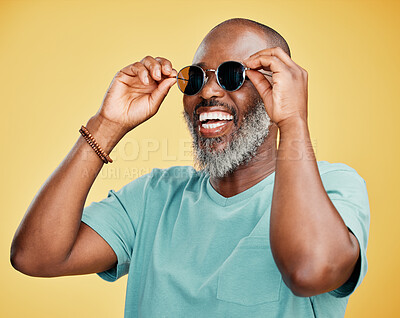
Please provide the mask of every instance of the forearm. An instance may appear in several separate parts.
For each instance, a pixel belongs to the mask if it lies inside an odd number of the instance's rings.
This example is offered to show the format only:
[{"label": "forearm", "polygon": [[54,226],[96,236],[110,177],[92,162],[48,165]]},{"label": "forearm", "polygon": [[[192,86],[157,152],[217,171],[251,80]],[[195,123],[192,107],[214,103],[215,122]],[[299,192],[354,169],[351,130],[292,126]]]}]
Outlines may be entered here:
[{"label": "forearm", "polygon": [[293,285],[295,291],[297,285],[314,288],[313,281],[318,281],[317,287],[318,291],[308,290],[305,294],[311,294],[329,290],[338,287],[345,282],[350,275],[353,267],[349,262],[355,262],[358,251],[358,247],[339,214],[330,200],[323,186],[319,173],[309,134],[307,123],[303,120],[295,120],[286,123],[280,127],[280,141],[277,154],[275,183],[271,211],[270,236],[272,252],[286,282]]},{"label": "forearm", "polygon": [[[29,207],[14,237],[11,250],[11,259],[16,263],[28,260],[32,264],[38,264],[42,263],[55,264],[64,260],[72,248],[78,232],[83,209],[87,195],[94,181],[103,165],[102,161],[86,141],[80,136],[72,149],[44,184],[36,195]],[[122,137],[121,134],[114,133],[115,129],[101,117],[95,115],[87,122],[86,127],[106,153],[110,153],[113,148]]]}]

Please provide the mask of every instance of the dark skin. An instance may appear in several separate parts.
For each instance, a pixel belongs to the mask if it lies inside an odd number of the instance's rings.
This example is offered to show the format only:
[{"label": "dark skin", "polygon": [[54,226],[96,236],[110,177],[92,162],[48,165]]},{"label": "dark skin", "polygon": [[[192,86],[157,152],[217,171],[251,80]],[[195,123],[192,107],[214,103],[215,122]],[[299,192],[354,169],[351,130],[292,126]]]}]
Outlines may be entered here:
[{"label": "dark skin", "polygon": [[[253,70],[245,71],[249,80],[236,92],[225,92],[216,82],[214,73],[209,73],[210,79],[201,92],[194,96],[184,96],[184,109],[191,115],[195,106],[203,99],[213,99],[234,107],[238,115],[238,127],[255,97],[261,98],[274,125],[270,126],[270,133],[253,160],[224,178],[213,178],[210,183],[221,194],[228,197],[246,190],[275,171],[275,180],[270,223],[270,242],[274,258],[285,282],[297,296],[310,296],[336,289],[347,281],[354,269],[359,255],[359,248],[356,238],[350,233],[324,190],[319,174],[309,135],[307,119],[307,73],[299,66],[280,48],[269,48],[261,31],[252,26],[229,24],[221,27],[208,35],[196,53],[194,63],[203,62],[207,68],[215,68],[225,60],[241,61]],[[36,195],[14,237],[11,252],[11,261],[15,268],[28,275],[49,277],[100,272],[112,267],[117,263],[116,255],[108,244],[95,232],[80,221],[87,194],[103,164],[83,138],[79,138],[73,148]],[[125,134],[154,115],[158,110],[170,88],[176,81],[176,73],[170,61],[164,58],[148,57],[126,67],[116,74],[100,109],[88,122],[86,126],[106,152],[110,152]],[[223,148],[230,137],[230,130],[220,137],[224,140],[216,148]],[[272,84],[259,70],[272,72]],[[280,132],[279,150],[275,148],[278,128]]]},{"label": "dark skin", "polygon": [[[270,132],[264,143],[259,147],[257,156],[253,158],[249,164],[241,166],[232,173],[223,178],[211,178],[211,185],[222,195],[226,197],[230,197],[242,192],[256,184],[275,171],[277,126],[275,124],[270,127]],[[241,61],[246,57],[268,47],[264,39],[260,41],[261,32],[256,33],[244,32],[238,33],[234,41],[230,38],[225,37],[219,31],[208,36],[199,47],[193,60],[193,64],[201,64],[204,69],[216,69],[222,62],[230,60]],[[228,92],[224,90],[218,85],[213,72],[208,72],[209,80],[200,92],[193,96],[184,95],[183,102],[185,111],[190,115],[193,121],[193,111],[196,105],[203,100],[213,99],[224,104],[228,104],[235,109],[238,119],[237,127],[240,127],[243,121],[243,117],[249,110],[253,106],[255,98],[261,97],[250,80],[246,80],[240,89],[234,92]],[[218,135],[223,141],[217,145],[216,150],[222,150],[231,139],[231,133],[238,128],[234,127],[226,133]],[[206,107],[211,111],[219,107]],[[230,29],[229,32],[235,32],[235,30]],[[245,46],[241,43],[249,43]]]},{"label": "dark skin", "polygon": [[[244,191],[275,171],[275,183],[271,210],[270,231],[271,248],[276,262],[286,283],[297,296],[310,296],[336,289],[347,281],[354,269],[359,255],[359,247],[356,238],[348,230],[324,189],[318,170],[316,159],[312,148],[307,121],[307,72],[299,66],[280,48],[267,48],[264,34],[252,26],[243,31],[243,26],[228,25],[215,32],[209,34],[197,51],[193,62],[203,64],[205,69],[216,69],[220,63],[229,60],[240,61],[254,70],[245,72],[250,81],[246,81],[242,88],[234,92],[224,91],[217,83],[213,73],[207,74],[211,78],[197,95],[184,97],[184,108],[191,115],[194,108],[203,99],[214,99],[235,108],[239,116],[239,126],[255,94],[261,97],[266,107],[267,112],[274,123],[270,133],[253,160],[223,178],[211,178],[210,183],[220,194],[229,197]],[[218,145],[218,149],[222,149],[230,138],[229,131],[222,136],[224,141]],[[272,81],[256,70],[272,71]],[[277,127],[280,131],[280,143],[276,152],[276,141]],[[223,36],[229,32],[229,37]]]}]

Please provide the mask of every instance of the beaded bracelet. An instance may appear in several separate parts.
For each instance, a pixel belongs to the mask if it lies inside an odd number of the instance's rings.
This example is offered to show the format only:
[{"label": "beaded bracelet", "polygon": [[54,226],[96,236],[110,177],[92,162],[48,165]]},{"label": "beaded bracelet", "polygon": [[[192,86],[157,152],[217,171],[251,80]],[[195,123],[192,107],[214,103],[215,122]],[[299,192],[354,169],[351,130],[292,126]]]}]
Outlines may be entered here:
[{"label": "beaded bracelet", "polygon": [[103,150],[98,144],[94,138],[89,132],[86,127],[82,125],[80,130],[79,131],[84,138],[92,148],[105,164],[111,163],[114,161],[109,157],[110,156],[103,151]]}]

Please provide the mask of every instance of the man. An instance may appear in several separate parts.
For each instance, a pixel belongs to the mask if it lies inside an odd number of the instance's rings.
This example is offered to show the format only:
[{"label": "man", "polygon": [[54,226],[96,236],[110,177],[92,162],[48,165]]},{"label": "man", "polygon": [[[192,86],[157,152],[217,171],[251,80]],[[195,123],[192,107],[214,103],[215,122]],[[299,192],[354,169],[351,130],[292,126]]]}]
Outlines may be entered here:
[{"label": "man", "polygon": [[[177,73],[168,59],[149,56],[122,69],[114,78],[97,114],[85,126],[105,152],[109,153],[125,134],[154,115],[170,89],[177,82],[183,93],[184,115],[192,135],[198,172],[191,167],[172,167],[168,169],[156,169],[126,185],[118,192],[111,190],[107,198],[84,208],[86,195],[104,163],[83,138],[79,138],[72,150],[35,197],[14,238],[11,254],[12,266],[28,275],[45,277],[97,273],[106,280],[113,281],[129,272],[125,312],[127,317],[343,317],[349,296],[361,282],[366,272],[366,250],[369,222],[369,207],[365,181],[348,165],[316,161],[311,145],[307,121],[307,73],[291,59],[288,44],[276,31],[250,20],[232,19],[222,23],[210,31],[200,45],[194,57],[193,65]],[[279,148],[276,143],[278,128],[280,132]]]}]

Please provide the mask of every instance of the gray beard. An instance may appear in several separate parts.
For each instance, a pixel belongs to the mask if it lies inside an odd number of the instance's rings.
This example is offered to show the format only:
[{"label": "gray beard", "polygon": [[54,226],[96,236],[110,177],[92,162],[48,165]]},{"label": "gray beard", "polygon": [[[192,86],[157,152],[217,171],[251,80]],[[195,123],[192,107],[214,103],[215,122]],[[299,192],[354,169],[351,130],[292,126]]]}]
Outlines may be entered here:
[{"label": "gray beard", "polygon": [[264,104],[259,98],[254,105],[243,118],[242,125],[231,134],[230,142],[229,140],[224,149],[216,151],[213,146],[214,146],[223,140],[219,137],[213,138],[207,138],[200,136],[197,130],[194,126],[187,113],[183,110],[183,114],[193,139],[193,149],[195,164],[198,169],[206,171],[212,177],[216,177],[221,178],[233,172],[240,166],[246,164],[257,154],[257,150],[269,134],[269,128],[271,123],[270,118],[266,112]]}]

